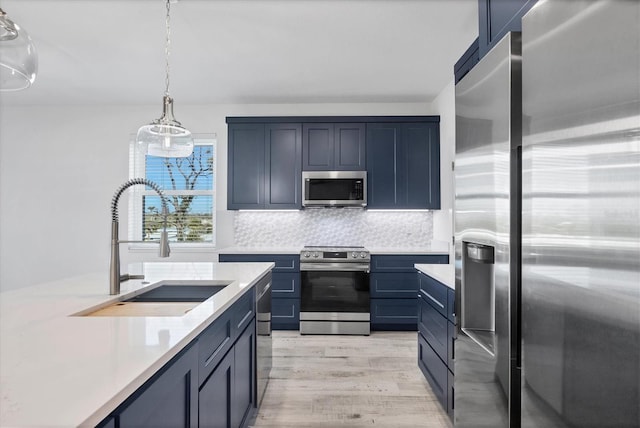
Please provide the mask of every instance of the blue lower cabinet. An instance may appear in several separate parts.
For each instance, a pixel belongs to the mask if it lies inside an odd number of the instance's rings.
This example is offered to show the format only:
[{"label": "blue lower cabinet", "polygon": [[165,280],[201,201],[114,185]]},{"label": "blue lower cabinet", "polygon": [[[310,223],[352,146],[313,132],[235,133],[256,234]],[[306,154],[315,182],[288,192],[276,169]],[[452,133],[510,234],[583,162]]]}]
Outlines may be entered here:
[{"label": "blue lower cabinet", "polygon": [[272,292],[272,299],[281,298],[300,298],[301,292],[300,284],[301,280],[301,276],[300,273],[273,273]]},{"label": "blue lower cabinet", "polygon": [[[256,331],[254,290],[249,290],[222,314],[182,351],[155,374],[100,424],[99,428],[138,428],[211,427],[240,428],[247,425],[255,409],[256,379]],[[269,274],[261,280],[270,281]]]},{"label": "blue lower cabinet", "polygon": [[422,334],[418,334],[418,364],[438,400],[445,409],[447,408],[448,382],[448,371],[447,367],[438,356],[436,352],[431,348],[425,339]]},{"label": "blue lower cabinet", "polygon": [[125,406],[119,413],[119,428],[138,427],[160,428],[165,427],[198,427],[198,386],[197,374],[198,370],[197,351],[197,345],[193,345],[159,372],[142,388],[133,395]]},{"label": "blue lower cabinet", "polygon": [[408,299],[377,299],[373,298],[370,305],[371,319],[371,330],[396,330],[415,331],[417,328],[417,305],[416,298]]},{"label": "blue lower cabinet", "polygon": [[232,414],[231,427],[237,427],[244,426],[254,405],[256,371],[255,362],[255,346],[256,340],[255,331],[256,331],[254,319],[238,339],[234,347],[234,380],[232,392]]},{"label": "blue lower cabinet", "polygon": [[272,330],[299,330],[300,314],[300,298],[272,298],[272,314],[271,312],[272,326]]},{"label": "blue lower cabinet", "polygon": [[370,274],[370,293],[372,298],[415,298],[418,290],[418,279],[414,272],[380,272]]},{"label": "blue lower cabinet", "polygon": [[299,330],[299,324],[300,298],[301,292],[300,259],[298,254],[219,254],[219,262],[272,262],[276,264],[272,274],[272,329],[279,330]]},{"label": "blue lower cabinet", "polygon": [[418,272],[420,291],[417,298],[419,307],[418,316],[418,345],[419,349],[418,364],[449,417],[453,420],[454,398],[453,394],[454,382],[454,370],[455,352],[454,343],[456,335],[455,316],[455,292],[445,285],[423,273]]},{"label": "blue lower cabinet", "polygon": [[255,319],[250,324],[239,337],[232,350],[228,352],[201,386],[198,397],[199,423],[200,428],[217,428],[240,427],[246,423],[254,405],[255,387]]},{"label": "blue lower cabinet", "polygon": [[419,309],[418,314],[418,323],[419,331],[442,360],[447,360],[448,344],[448,321],[428,303],[419,297],[418,302]]},{"label": "blue lower cabinet", "polygon": [[234,360],[234,352],[229,352],[221,361],[209,377],[203,384],[199,392],[199,426],[213,428],[227,428],[231,426],[232,414],[231,394],[234,378],[233,368]]}]

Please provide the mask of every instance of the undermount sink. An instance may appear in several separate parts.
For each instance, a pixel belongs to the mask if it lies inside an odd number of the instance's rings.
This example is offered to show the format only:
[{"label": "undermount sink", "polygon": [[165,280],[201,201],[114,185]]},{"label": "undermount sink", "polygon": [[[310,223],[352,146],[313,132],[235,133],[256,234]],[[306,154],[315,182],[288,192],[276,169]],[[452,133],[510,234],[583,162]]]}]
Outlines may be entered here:
[{"label": "undermount sink", "polygon": [[142,317],[165,316],[182,316],[224,288],[228,283],[212,285],[161,285],[150,290],[131,297],[125,297],[118,301],[109,304],[83,311],[74,315],[75,316],[108,317]]},{"label": "undermount sink", "polygon": [[124,302],[202,302],[223,289],[227,285],[162,285],[153,289],[130,298],[124,300]]}]

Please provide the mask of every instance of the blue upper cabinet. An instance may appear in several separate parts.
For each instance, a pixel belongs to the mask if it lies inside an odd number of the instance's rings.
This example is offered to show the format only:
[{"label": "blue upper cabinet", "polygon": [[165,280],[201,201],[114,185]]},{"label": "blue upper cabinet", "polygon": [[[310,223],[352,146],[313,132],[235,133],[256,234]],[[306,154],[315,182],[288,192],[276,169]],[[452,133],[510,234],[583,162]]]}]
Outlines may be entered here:
[{"label": "blue upper cabinet", "polygon": [[410,123],[368,123],[366,140],[368,183],[368,208],[381,209],[440,209],[440,160],[439,137],[439,117],[434,117],[431,121]]},{"label": "blue upper cabinet", "polygon": [[338,116],[310,117],[227,117],[228,129],[228,183],[227,206],[228,210],[245,209],[301,209],[302,170],[366,170],[368,177],[368,207],[380,209],[440,209],[440,175],[439,116]]},{"label": "blue upper cabinet", "polygon": [[366,170],[365,141],[365,123],[304,123],[303,128],[303,170]]},{"label": "blue upper cabinet", "polygon": [[479,37],[471,45],[455,64],[454,69],[455,83],[461,80],[497,42],[509,32],[514,31],[521,31],[521,19],[534,5],[539,0],[478,0],[479,22]]},{"label": "blue upper cabinet", "polygon": [[254,209],[264,206],[265,149],[265,124],[235,124],[229,125],[228,134],[228,184],[227,200],[228,209]]},{"label": "blue upper cabinet", "polygon": [[301,209],[301,188],[302,128],[300,124],[272,123],[243,123],[241,124],[229,124],[228,133],[228,182],[227,205],[228,209]]},{"label": "blue upper cabinet", "polygon": [[301,209],[301,188],[302,126],[298,124],[266,124],[265,129],[265,152],[266,156],[265,169],[265,209]]},{"label": "blue upper cabinet", "polygon": [[481,58],[506,34],[511,31],[521,31],[521,19],[533,6],[538,0],[478,0],[479,22],[479,58]]},{"label": "blue upper cabinet", "polygon": [[476,39],[462,56],[456,63],[454,66],[454,71],[455,81],[456,85],[479,61],[479,38]]}]

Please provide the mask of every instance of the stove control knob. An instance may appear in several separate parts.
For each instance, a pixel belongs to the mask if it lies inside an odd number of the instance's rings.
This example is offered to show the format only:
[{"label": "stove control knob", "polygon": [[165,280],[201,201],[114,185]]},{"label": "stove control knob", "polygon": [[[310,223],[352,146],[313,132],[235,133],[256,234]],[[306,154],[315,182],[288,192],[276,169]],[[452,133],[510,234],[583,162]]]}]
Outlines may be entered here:
[{"label": "stove control knob", "polygon": [[364,253],[360,253],[360,258],[365,258],[366,256],[366,254]]},{"label": "stove control knob", "polygon": [[352,255],[353,258],[357,258],[357,253],[353,252]]},{"label": "stove control knob", "polygon": [[310,253],[308,252],[307,251],[304,255],[305,259],[306,258],[310,257]]},{"label": "stove control knob", "polygon": [[314,258],[318,258],[319,256],[319,254],[318,253],[314,253],[313,256]]}]

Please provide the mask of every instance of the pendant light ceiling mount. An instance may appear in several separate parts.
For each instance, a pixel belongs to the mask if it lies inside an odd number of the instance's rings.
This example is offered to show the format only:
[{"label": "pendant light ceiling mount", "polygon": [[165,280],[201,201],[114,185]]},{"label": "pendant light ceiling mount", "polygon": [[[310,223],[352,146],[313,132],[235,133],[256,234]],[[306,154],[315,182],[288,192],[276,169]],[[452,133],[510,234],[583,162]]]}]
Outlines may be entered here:
[{"label": "pendant light ceiling mount", "polygon": [[162,116],[149,124],[141,127],[138,131],[136,141],[139,149],[149,155],[161,157],[186,157],[192,154],[194,145],[192,136],[190,131],[183,127],[181,123],[175,119],[173,112],[173,100],[170,95],[169,89],[170,83],[170,49],[171,45],[170,18],[170,5],[178,0],[166,0],[166,36],[165,59],[165,91],[163,99],[163,105]]}]

